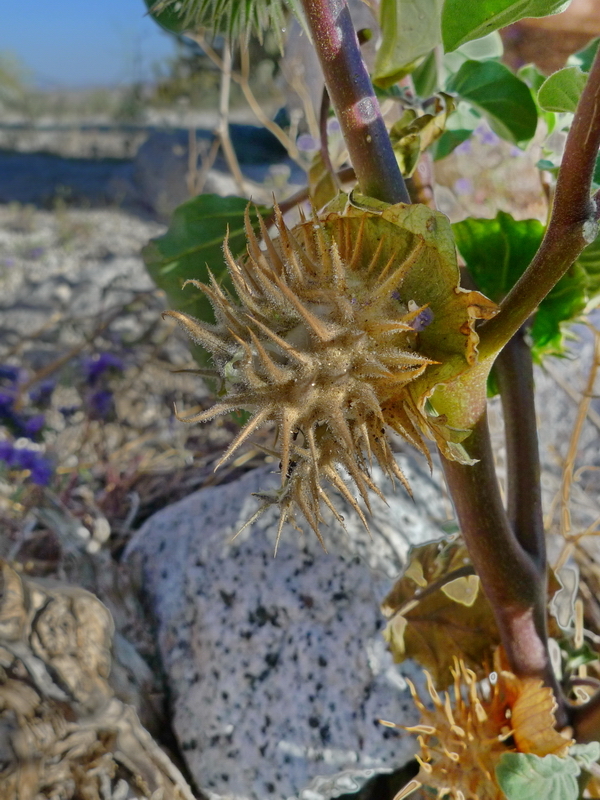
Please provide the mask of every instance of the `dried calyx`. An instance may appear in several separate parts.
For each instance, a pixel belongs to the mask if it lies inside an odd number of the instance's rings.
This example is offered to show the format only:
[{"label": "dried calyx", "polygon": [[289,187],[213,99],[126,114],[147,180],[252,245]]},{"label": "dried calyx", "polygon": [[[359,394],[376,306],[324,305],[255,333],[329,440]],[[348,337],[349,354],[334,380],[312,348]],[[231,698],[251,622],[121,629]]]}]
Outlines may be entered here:
[{"label": "dried calyx", "polygon": [[419,724],[409,727],[382,721],[388,727],[398,727],[418,735],[420,752],[417,756],[420,766],[418,775],[394,799],[402,800],[422,785],[437,789],[437,797],[448,797],[454,800],[505,800],[497,779],[496,770],[503,754],[513,752],[533,754],[542,757],[552,754],[562,758],[567,756],[574,740],[570,738],[571,730],[567,729],[561,733],[556,730],[555,710],[557,706],[551,689],[535,678],[520,679],[503,667],[506,658],[499,648],[495,656],[495,670],[483,685],[478,683],[475,673],[465,667],[464,662],[456,660],[453,671],[453,699],[448,691],[441,697],[435,689],[430,675],[425,671],[430,701],[427,706],[422,702],[412,683],[408,681],[411,694],[421,716]]},{"label": "dried calyx", "polygon": [[463,370],[476,360],[476,338],[472,323],[494,307],[478,293],[460,291],[452,241],[446,218],[422,206],[389,206],[370,211],[350,205],[341,213],[329,212],[288,229],[277,207],[274,211],[278,236],[272,238],[260,219],[261,244],[246,214],[247,256],[236,261],[225,242],[224,253],[238,299],[228,296],[213,278],[209,285],[191,281],[210,298],[217,322],[213,326],[176,311],[165,312],[178,320],[193,339],[211,353],[224,388],[224,398],[210,409],[182,420],[199,423],[240,408],[253,414],[218,463],[226,461],[259,427],[273,421],[277,427],[275,451],[281,462],[281,487],[276,491],[259,495],[264,502],[248,524],[273,502],[281,507],[278,540],[286,520],[294,524],[298,509],[320,539],[321,499],[341,524],[342,520],[322,484],[328,482],[348,499],[366,526],[366,518],[343,478],[349,475],[369,510],[369,489],[382,496],[369,475],[373,457],[391,479],[398,478],[410,492],[408,483],[397,465],[385,432],[389,426],[428,457],[424,436],[434,439],[452,457],[462,454],[458,442],[468,432],[451,430],[445,418],[428,411],[427,399],[439,381],[433,376],[421,385],[424,374],[457,355]]}]

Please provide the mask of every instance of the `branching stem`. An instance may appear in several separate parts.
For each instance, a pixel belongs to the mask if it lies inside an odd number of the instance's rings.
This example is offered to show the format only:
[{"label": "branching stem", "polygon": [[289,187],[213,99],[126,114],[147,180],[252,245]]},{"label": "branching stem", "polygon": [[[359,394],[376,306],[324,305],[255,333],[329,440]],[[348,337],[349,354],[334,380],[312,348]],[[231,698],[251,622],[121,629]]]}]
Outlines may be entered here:
[{"label": "branching stem", "polygon": [[342,132],[362,193],[388,203],[411,202],[396,160],[378,102],[360,52],[358,41],[345,0],[302,0],[303,8],[324,75],[330,99],[339,121]]}]

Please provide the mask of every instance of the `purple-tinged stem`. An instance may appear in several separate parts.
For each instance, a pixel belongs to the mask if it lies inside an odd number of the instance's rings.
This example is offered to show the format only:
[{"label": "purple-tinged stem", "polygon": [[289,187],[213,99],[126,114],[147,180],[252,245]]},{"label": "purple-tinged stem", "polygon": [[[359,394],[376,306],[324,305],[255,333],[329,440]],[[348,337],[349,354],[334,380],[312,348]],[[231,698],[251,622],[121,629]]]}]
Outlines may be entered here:
[{"label": "purple-tinged stem", "polygon": [[374,90],[360,52],[358,41],[345,0],[302,0],[305,16],[321,65],[330,99],[339,121],[341,129],[362,193],[388,203],[410,203],[410,199],[396,159]]},{"label": "purple-tinged stem", "polygon": [[478,420],[466,443],[469,455],[478,460],[472,467],[442,458],[444,472],[455,507],[462,534],[483,589],[493,609],[502,643],[512,670],[518,677],[539,677],[552,688],[559,703],[557,722],[562,726],[566,721],[564,705],[552,668],[547,647],[546,609],[546,574],[523,548],[512,529],[503,505],[497,480],[486,414]]},{"label": "purple-tinged stem", "polygon": [[533,368],[531,350],[524,338],[522,327],[512,338],[497,358],[494,368],[502,402],[506,438],[507,478],[506,490],[508,519],[519,543],[534,561],[541,574],[546,570],[546,546],[543,517],[540,475],[540,466],[535,405]]}]

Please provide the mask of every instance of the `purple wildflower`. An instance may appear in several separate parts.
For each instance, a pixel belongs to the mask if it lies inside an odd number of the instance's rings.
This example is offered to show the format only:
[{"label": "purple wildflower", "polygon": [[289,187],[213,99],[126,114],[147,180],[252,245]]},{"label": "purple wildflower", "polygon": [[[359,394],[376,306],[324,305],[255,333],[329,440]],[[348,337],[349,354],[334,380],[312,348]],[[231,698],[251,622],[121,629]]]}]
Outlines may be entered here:
[{"label": "purple wildflower", "polygon": [[122,371],[124,367],[123,361],[117,356],[108,352],[106,352],[92,358],[85,358],[82,365],[86,381],[91,386],[96,385],[97,381],[106,371],[111,370]]},{"label": "purple wildflower", "polygon": [[29,393],[29,398],[34,405],[41,406],[46,406],[49,404],[51,397],[56,385],[55,381],[51,379],[46,379],[39,382]]},{"label": "purple wildflower", "polygon": [[8,441],[2,441],[0,444],[0,460],[5,462],[10,469],[29,470],[31,481],[37,485],[47,485],[50,481],[53,471],[49,460],[37,451],[27,448],[15,447],[14,444]]},{"label": "purple wildflower", "polygon": [[40,433],[44,426],[45,422],[45,418],[43,414],[38,414],[26,419],[19,420],[22,434],[29,439],[33,439]]},{"label": "purple wildflower", "polygon": [[53,474],[53,470],[49,460],[38,454],[36,454],[31,467],[31,479],[34,484],[44,486],[49,484]]},{"label": "purple wildflower", "polygon": [[77,411],[81,410],[79,406],[65,406],[59,408],[60,413],[67,419],[74,415]]},{"label": "purple wildflower", "polygon": [[497,134],[490,130],[484,127],[479,127],[476,131],[476,133],[480,139],[481,143],[492,146],[497,144],[501,141]]},{"label": "purple wildflower", "polygon": [[14,397],[6,392],[0,392],[0,418],[7,416],[12,413],[12,410],[14,401]]},{"label": "purple wildflower", "polygon": [[472,149],[472,143],[470,137],[460,144],[454,149],[457,154],[467,154],[471,153]]},{"label": "purple wildflower", "polygon": [[20,375],[20,368],[12,365],[0,364],[0,378],[8,381],[12,383],[17,383]]},{"label": "purple wildflower", "polygon": [[43,255],[45,251],[43,247],[34,247],[28,250],[25,254],[25,258],[32,260],[38,260]]},{"label": "purple wildflower", "polygon": [[318,150],[320,145],[318,140],[308,134],[303,134],[298,137],[296,144],[298,148],[301,152],[312,152]]},{"label": "purple wildflower", "polygon": [[114,410],[114,397],[112,391],[105,389],[101,389],[94,392],[88,396],[88,405],[91,419],[106,419],[111,415]]},{"label": "purple wildflower", "polygon": [[12,456],[12,453],[14,449],[13,445],[7,440],[2,440],[4,441],[0,441],[0,461],[3,461],[9,464],[9,460]]},{"label": "purple wildflower", "polygon": [[460,196],[469,194],[473,192],[473,184],[471,180],[467,178],[460,178],[455,181],[453,188],[455,193]]},{"label": "purple wildflower", "polygon": [[7,426],[10,431],[15,435],[33,439],[40,433],[44,425],[44,416],[40,414],[32,416],[28,416],[18,413],[14,408],[14,396],[5,392],[0,392],[0,422]]}]

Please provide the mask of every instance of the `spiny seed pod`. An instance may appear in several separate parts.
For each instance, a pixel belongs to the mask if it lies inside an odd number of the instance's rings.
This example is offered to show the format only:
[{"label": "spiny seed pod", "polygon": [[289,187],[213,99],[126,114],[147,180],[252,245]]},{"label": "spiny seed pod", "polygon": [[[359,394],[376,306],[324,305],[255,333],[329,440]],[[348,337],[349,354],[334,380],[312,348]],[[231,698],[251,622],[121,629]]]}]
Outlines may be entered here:
[{"label": "spiny seed pod", "polygon": [[321,499],[341,523],[342,519],[322,486],[324,479],[347,498],[367,526],[366,518],[342,478],[341,469],[351,478],[369,510],[369,489],[382,496],[369,475],[373,457],[391,479],[398,478],[410,492],[409,485],[396,463],[385,432],[389,426],[429,457],[423,436],[435,439],[450,457],[456,457],[453,433],[445,428],[445,419],[426,412],[426,401],[434,385],[418,383],[428,369],[458,355],[464,370],[475,360],[477,337],[473,330],[473,320],[490,315],[496,308],[478,293],[458,289],[458,273],[448,219],[423,206],[398,205],[369,211],[351,206],[342,213],[328,213],[288,229],[277,206],[274,213],[279,236],[272,239],[261,219],[262,247],[246,214],[247,257],[235,261],[225,241],[224,252],[238,301],[227,295],[212,277],[209,285],[191,281],[211,299],[217,323],[212,326],[175,311],[165,312],[179,320],[190,336],[210,352],[226,390],[224,398],[209,410],[183,419],[188,422],[203,422],[235,409],[245,409],[253,414],[221,458],[221,465],[261,426],[273,421],[277,428],[275,453],[281,461],[281,488],[258,496],[265,501],[250,523],[272,502],[280,505],[278,540],[285,521],[295,522],[295,511],[300,510],[323,545],[319,531]]}]

